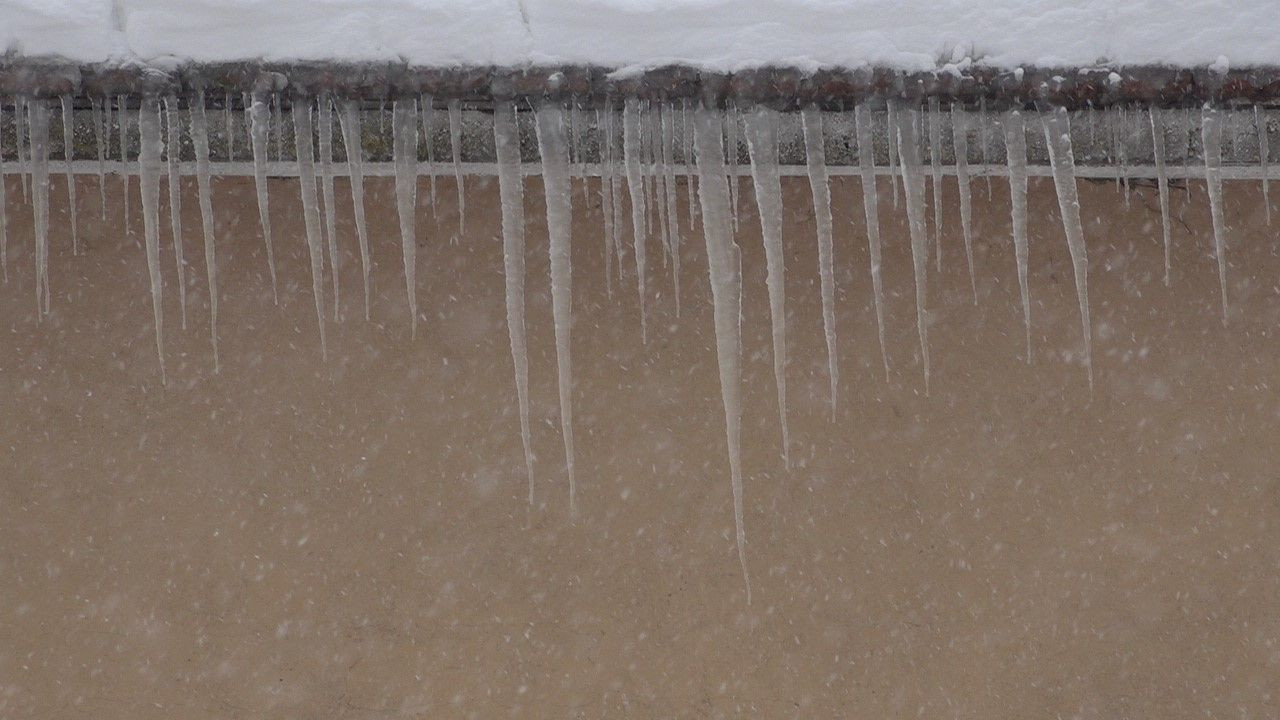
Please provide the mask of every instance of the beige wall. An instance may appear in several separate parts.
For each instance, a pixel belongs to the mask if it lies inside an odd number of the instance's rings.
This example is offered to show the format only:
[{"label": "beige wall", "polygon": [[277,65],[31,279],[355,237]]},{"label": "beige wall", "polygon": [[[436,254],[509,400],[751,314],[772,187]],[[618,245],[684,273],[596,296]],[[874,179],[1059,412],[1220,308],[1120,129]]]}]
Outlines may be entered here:
[{"label": "beige wall", "polygon": [[183,188],[190,321],[181,330],[171,248],[163,231],[169,387],[159,385],[134,181],[133,236],[123,239],[118,178],[106,226],[98,220],[96,181],[80,180],[82,256],[70,255],[60,178],[54,186],[53,315],[36,324],[29,211],[9,178],[9,280],[0,293],[0,715],[9,718],[748,717],[1100,718],[1267,717],[1280,691],[1280,484],[1276,481],[1278,260],[1257,184],[1228,183],[1230,325],[1222,326],[1204,186],[1174,190],[1174,286],[1164,288],[1155,190],[1143,187],[1128,209],[1110,184],[1080,182],[1090,261],[1096,391],[1086,386],[1072,274],[1050,181],[1031,181],[1034,363],[1025,365],[1005,187],[974,183],[978,306],[970,299],[952,180],[947,180],[944,270],[931,273],[933,396],[923,396],[905,221],[882,184],[891,378],[882,377],[857,181],[834,180],[841,394],[836,420],[829,417],[813,223],[804,180],[785,182],[793,471],[781,468],[759,225],[743,183],[746,529],[755,597],[748,607],[734,552],[731,504],[702,238],[685,237],[682,314],[677,317],[657,243],[650,243],[650,344],[641,347],[632,265],[611,299],[603,291],[599,209],[575,216],[573,345],[580,519],[570,523],[559,431],[541,183],[528,182],[530,343],[538,504],[528,509],[505,326],[495,179],[472,180],[466,238],[457,239],[452,183],[440,182],[438,226],[420,189],[420,335],[411,342],[390,182],[370,181],[369,212],[375,262],[372,322],[364,323],[347,186],[339,182],[343,320],[329,324],[329,361],[320,358],[295,180],[271,182],[282,305],[272,307],[250,181],[216,180],[223,373],[212,375],[204,268],[193,182]]}]

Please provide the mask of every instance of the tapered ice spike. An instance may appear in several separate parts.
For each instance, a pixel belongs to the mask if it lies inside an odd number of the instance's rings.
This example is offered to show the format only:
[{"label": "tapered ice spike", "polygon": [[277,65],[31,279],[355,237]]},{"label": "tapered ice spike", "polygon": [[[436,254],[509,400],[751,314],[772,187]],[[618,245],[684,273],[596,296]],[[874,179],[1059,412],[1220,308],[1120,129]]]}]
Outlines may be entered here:
[{"label": "tapered ice spike", "polygon": [[465,235],[466,205],[461,159],[462,151],[462,119],[461,104],[459,100],[451,100],[448,105],[448,115],[450,142],[459,216],[459,236]]},{"label": "tapered ice spike", "polygon": [[[885,338],[884,293],[881,273],[882,261],[882,248],[878,216],[878,200],[875,169],[873,131],[871,114],[864,103],[855,107],[855,134],[857,145],[863,196],[864,215],[867,231],[874,306],[877,323],[878,336],[886,382],[889,378],[890,369]],[[895,129],[889,128],[889,134],[892,139]]]},{"label": "tapered ice spike", "polygon": [[837,337],[835,321],[834,246],[829,184],[823,145],[823,125],[821,111],[813,104],[801,110],[806,157],[806,165],[813,202],[817,233],[823,321],[827,347],[828,375],[830,386],[830,404],[833,418],[837,407],[838,381]]},{"label": "tapered ice spike", "polygon": [[331,95],[323,94],[318,99],[318,144],[320,160],[320,171],[321,195],[323,202],[324,237],[326,241],[333,292],[333,317],[335,322],[339,321],[340,307],[339,289],[340,259],[336,235],[336,221],[335,192],[333,174],[333,108]]},{"label": "tapered ice spike", "polygon": [[1030,300],[1028,279],[1029,247],[1027,231],[1027,184],[1025,122],[1020,112],[1015,110],[1005,114],[1004,129],[1011,200],[1012,231],[1026,338],[1026,362],[1031,364],[1032,358]]},{"label": "tapered ice spike", "polygon": [[971,180],[968,159],[969,143],[968,145],[969,114],[954,104],[951,111],[952,126],[952,136],[958,189],[959,193],[961,222],[964,245],[974,304],[978,305],[978,298],[972,244],[972,213]]},{"label": "tapered ice spike", "polygon": [[61,107],[61,115],[63,130],[64,164],[66,182],[68,197],[68,212],[73,251],[74,255],[79,255],[79,239],[77,221],[77,212],[76,189],[73,169],[74,119],[71,96],[65,94],[60,97]]},{"label": "tapered ice spike", "polygon": [[28,116],[30,181],[35,243],[35,287],[38,320],[49,314],[51,298],[49,271],[49,132],[48,103],[42,98],[27,98],[24,103]]},{"label": "tapered ice spike", "polygon": [[623,148],[625,169],[631,202],[634,247],[640,312],[642,344],[647,344],[646,282],[646,223],[647,207],[645,187],[643,179],[639,99],[629,97],[625,102],[623,113]]},{"label": "tapered ice spike", "polygon": [[938,99],[932,96],[929,100],[928,115],[929,151],[930,154],[935,241],[935,259],[937,271],[941,272],[942,266],[942,237],[943,229],[941,151],[942,147],[941,130],[941,113]]},{"label": "tapered ice spike", "polygon": [[1088,264],[1075,175],[1074,156],[1069,115],[1065,108],[1060,107],[1051,111],[1043,123],[1058,203],[1072,264],[1082,324],[1084,357],[1089,386],[1092,393],[1093,381],[1091,330],[1087,278]]},{"label": "tapered ice spike", "polygon": [[267,150],[270,115],[266,96],[254,96],[249,111],[252,125],[251,134],[255,186],[261,230],[266,253],[266,258],[275,304],[279,304],[276,272],[270,221],[267,179]]},{"label": "tapered ice spike", "polygon": [[926,395],[930,392],[931,370],[928,337],[927,285],[928,236],[924,208],[925,180],[919,154],[920,146],[917,131],[919,110],[900,108],[895,114],[898,151],[902,160],[902,176],[910,236],[915,287],[917,322]]},{"label": "tapered ice spike", "polygon": [[[94,127],[98,165],[97,174],[100,193],[100,215],[102,223],[105,224],[107,207],[106,194],[105,168],[106,154],[106,138],[104,126],[104,100],[100,98],[91,98],[91,110]],[[109,101],[105,104],[108,111],[110,107]]]},{"label": "tapered ice spike", "polygon": [[360,254],[363,285],[364,317],[367,322],[370,318],[370,281],[371,263],[368,239],[364,201],[364,172],[363,167],[362,132],[358,101],[351,99],[344,99],[341,103],[339,115],[353,204],[354,215]]},{"label": "tapered ice spike", "polygon": [[213,212],[211,200],[208,128],[203,91],[199,91],[191,106],[191,132],[196,161],[198,196],[201,216],[210,309],[210,330],[215,374],[220,371],[217,324],[218,308],[218,297],[216,277],[216,261]]},{"label": "tapered ice spike", "polygon": [[1166,147],[1164,129],[1164,110],[1153,106],[1148,110],[1153,140],[1153,154],[1156,167],[1158,195],[1161,214],[1161,222],[1164,253],[1164,272],[1163,281],[1166,287],[1170,285],[1171,263],[1171,237],[1170,206],[1166,157]]},{"label": "tapered ice spike", "polygon": [[300,192],[303,207],[305,232],[311,271],[311,282],[318,325],[322,357],[327,358],[327,344],[325,324],[324,272],[324,248],[318,199],[313,145],[312,98],[294,96],[291,105],[295,135],[295,152],[298,164],[298,173]]},{"label": "tapered ice spike", "polygon": [[163,338],[163,311],[162,294],[163,286],[159,256],[159,182],[162,160],[161,154],[164,147],[161,134],[159,101],[153,97],[143,97],[139,114],[140,147],[138,159],[144,229],[145,255],[150,281],[156,347],[162,382],[166,384]]},{"label": "tapered ice spike", "polygon": [[167,95],[164,99],[164,110],[166,126],[166,148],[165,152],[168,172],[167,184],[172,236],[177,270],[182,329],[187,328],[185,262],[182,236],[179,150],[180,152],[177,97]]},{"label": "tapered ice spike", "polygon": [[412,98],[394,100],[392,114],[393,152],[397,211],[400,229],[404,274],[409,310],[411,317],[411,333],[415,338],[418,318],[416,288],[416,231],[417,157],[418,145],[416,101]]},{"label": "tapered ice spike", "polygon": [[1210,204],[1215,256],[1219,277],[1223,324],[1227,324],[1228,312],[1225,245],[1226,241],[1226,233],[1222,195],[1221,153],[1222,120],[1219,111],[1207,104],[1202,111],[1202,137],[1206,183]]},{"label": "tapered ice spike", "polygon": [[1266,225],[1271,226],[1271,204],[1269,198],[1269,167],[1270,161],[1268,124],[1265,111],[1262,107],[1254,105],[1255,124],[1257,136],[1259,164],[1262,175],[1262,184],[1263,202],[1265,210]]}]

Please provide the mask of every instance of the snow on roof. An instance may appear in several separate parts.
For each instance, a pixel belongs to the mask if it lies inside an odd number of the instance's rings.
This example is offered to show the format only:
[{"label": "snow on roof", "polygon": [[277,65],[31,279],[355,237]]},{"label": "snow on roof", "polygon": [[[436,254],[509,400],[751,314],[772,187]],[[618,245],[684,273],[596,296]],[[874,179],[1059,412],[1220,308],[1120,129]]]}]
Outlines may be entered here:
[{"label": "snow on roof", "polygon": [[802,68],[878,66],[920,71],[967,59],[999,67],[1162,64],[1198,67],[1230,59],[1232,66],[1280,65],[1280,4],[1274,0],[826,0],[181,0],[6,0],[0,3],[0,46],[15,55],[57,55],[81,62],[139,59],[144,61],[325,60],[403,60],[427,66],[558,64],[590,64],[617,68],[680,63],[720,72],[773,64]]}]

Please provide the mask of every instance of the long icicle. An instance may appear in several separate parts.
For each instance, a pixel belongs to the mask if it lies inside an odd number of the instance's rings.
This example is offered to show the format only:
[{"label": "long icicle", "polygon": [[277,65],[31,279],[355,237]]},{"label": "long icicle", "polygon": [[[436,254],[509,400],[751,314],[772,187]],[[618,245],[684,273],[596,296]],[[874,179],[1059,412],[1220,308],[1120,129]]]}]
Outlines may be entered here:
[{"label": "long icicle", "polygon": [[150,283],[156,346],[161,374],[162,384],[167,384],[164,361],[162,299],[163,282],[159,262],[159,182],[163,144],[160,127],[160,108],[158,100],[153,97],[145,97],[142,101],[139,117],[140,145],[139,154],[139,170],[145,241],[145,253]]},{"label": "long icicle", "polygon": [[405,280],[409,311],[411,315],[411,335],[416,338],[417,314],[416,281],[416,234],[417,154],[418,146],[416,102],[412,97],[394,101],[392,110],[393,154],[395,169],[395,181]]},{"label": "long icicle", "polygon": [[951,114],[952,122],[952,136],[959,196],[962,231],[974,305],[978,305],[978,298],[972,244],[972,208],[971,179],[968,161],[968,145],[969,115],[957,105],[953,105]]},{"label": "long icicle", "polygon": [[662,103],[658,109],[660,116],[660,165],[663,176],[663,188],[666,212],[667,233],[672,265],[672,278],[676,315],[679,316],[681,307],[680,274],[680,249],[681,243],[677,202],[677,193],[673,154],[674,132],[674,122],[672,106]]},{"label": "long icicle", "polygon": [[79,255],[79,244],[77,220],[77,210],[76,189],[73,168],[74,124],[74,116],[72,106],[72,99],[69,94],[65,94],[60,97],[63,128],[64,154],[64,166],[68,197],[68,213],[72,240],[73,254]]},{"label": "long icicle", "polygon": [[694,112],[695,141],[699,176],[699,195],[701,203],[710,282],[712,289],[717,355],[725,419],[734,512],[736,545],[746,591],[747,605],[751,603],[751,586],[746,557],[740,437],[741,415],[740,391],[741,373],[741,280],[738,248],[733,238],[730,215],[730,204],[724,157],[722,114],[717,110],[701,107]]},{"label": "long icicle", "polygon": [[340,300],[340,254],[338,248],[336,233],[336,215],[333,170],[333,101],[331,95],[323,94],[318,97],[318,145],[320,161],[320,173],[321,195],[324,207],[323,219],[324,235],[326,240],[333,291],[333,317],[335,322],[339,322]]},{"label": "long icicle", "polygon": [[124,168],[127,161],[127,155],[128,137],[130,133],[130,117],[124,96],[120,94],[117,98],[117,119],[119,146],[119,159],[122,169],[121,174],[123,214],[124,218],[124,233],[127,238],[131,235],[130,190],[130,175]]},{"label": "long icicle", "polygon": [[838,375],[837,342],[835,321],[834,246],[829,181],[826,170],[826,164],[823,146],[823,126],[821,112],[816,105],[810,105],[801,110],[807,169],[813,202],[818,242],[823,321],[826,340],[831,411],[834,419],[837,405]]},{"label": "long icicle", "polygon": [[[91,98],[92,116],[94,126],[98,165],[98,182],[100,193],[100,215],[102,223],[105,224],[107,204],[106,199],[105,163],[106,153],[106,139],[104,129],[104,100],[99,98]],[[109,108],[109,103],[105,106]]]},{"label": "long icicle", "polygon": [[624,203],[622,189],[625,172],[622,163],[622,155],[619,156],[621,119],[620,113],[616,111],[610,106],[606,111],[608,119],[606,131],[606,141],[610,149],[610,192],[612,196],[613,222],[612,244],[617,265],[616,272],[621,286],[625,272],[624,263],[625,250],[622,238],[625,221],[623,210]]},{"label": "long icicle", "polygon": [[613,193],[611,187],[613,183],[612,162],[612,148],[607,141],[609,134],[606,128],[610,122],[611,114],[608,110],[596,110],[597,127],[601,128],[599,150],[600,169],[600,193],[603,223],[604,277],[607,297],[612,298],[612,268],[614,247],[613,242],[614,232]]},{"label": "long icicle", "polygon": [[298,174],[304,217],[305,232],[310,264],[313,296],[316,312],[323,359],[327,357],[327,345],[325,324],[324,271],[324,249],[319,208],[313,144],[312,102],[310,97],[294,96],[291,105],[295,135],[295,152],[298,164]]},{"label": "long icicle", "polygon": [[37,318],[47,316],[50,311],[50,288],[48,254],[49,206],[49,134],[48,105],[43,98],[28,99],[24,103],[28,111],[29,158],[35,241]]},{"label": "long icicle", "polygon": [[629,96],[625,102],[623,114],[623,134],[624,162],[631,202],[632,220],[640,311],[642,343],[647,345],[647,317],[645,304],[646,288],[646,254],[645,250],[647,205],[641,163],[643,152],[640,134],[640,108],[638,99]]},{"label": "long icicle", "polygon": [[925,180],[920,159],[920,147],[917,131],[919,111],[900,107],[896,113],[898,151],[901,159],[903,186],[910,233],[916,300],[917,322],[925,384],[926,396],[930,390],[931,370],[928,339],[927,282],[928,238],[924,207]]},{"label": "long icicle", "polygon": [[167,126],[166,143],[167,177],[172,239],[174,246],[178,281],[182,330],[187,328],[185,263],[182,236],[179,154],[179,137],[177,97],[170,95],[164,98],[165,121]]},{"label": "long icicle", "polygon": [[942,195],[943,190],[941,160],[942,141],[941,136],[941,114],[938,97],[930,97],[928,105],[928,125],[929,147],[932,181],[932,189],[935,243],[935,259],[937,271],[942,272],[942,244],[943,222]]},{"label": "long icicle", "polygon": [[249,111],[252,126],[251,135],[255,186],[261,227],[274,302],[278,305],[279,301],[269,210],[267,175],[267,149],[270,120],[270,110],[265,96],[255,95],[252,100]]},{"label": "long icicle", "polygon": [[1226,324],[1228,313],[1225,244],[1225,224],[1222,204],[1221,151],[1221,118],[1217,110],[1207,105],[1202,109],[1202,138],[1206,176],[1206,182],[1210,203],[1215,253],[1220,284],[1223,323]]},{"label": "long icicle", "polygon": [[899,155],[894,138],[897,136],[898,118],[897,120],[898,109],[896,103],[890,102],[887,107],[886,114],[887,134],[890,139],[889,146],[889,168],[894,209],[899,209],[899,184],[902,180],[898,167]]},{"label": "long icicle", "polygon": [[455,99],[450,101],[447,108],[450,138],[451,151],[457,197],[459,220],[459,236],[465,235],[466,208],[465,201],[465,190],[461,162],[462,114],[460,101]]},{"label": "long icicle", "polygon": [[765,248],[773,350],[773,361],[779,413],[784,468],[791,469],[786,391],[786,365],[785,264],[783,246],[782,200],[778,160],[778,112],[761,106],[744,115],[745,131],[763,244]]},{"label": "long icicle", "polygon": [[572,420],[571,317],[571,247],[572,203],[567,142],[563,108],[548,102],[536,110],[536,130],[543,170],[543,182],[549,238],[550,266],[561,422],[569,486],[570,516],[576,518],[577,510]]},{"label": "long icicle", "polygon": [[1025,121],[1020,113],[1014,109],[1005,116],[1004,129],[1011,199],[1011,210],[1012,228],[1026,339],[1026,362],[1031,364],[1032,358],[1030,300],[1028,277],[1029,246],[1027,232],[1027,183]]},{"label": "long icicle", "polygon": [[198,195],[202,225],[210,310],[210,329],[215,374],[220,372],[217,325],[218,301],[213,213],[211,199],[208,128],[204,92],[200,90],[191,105],[191,123],[193,147],[195,152]]},{"label": "long icicle", "polygon": [[514,106],[510,101],[501,101],[495,104],[493,116],[502,222],[505,296],[506,314],[518,401],[521,436],[528,481],[528,502],[531,507],[534,501],[534,473],[529,414],[528,379],[528,356],[525,326],[525,253],[523,190],[519,137]]},{"label": "long icicle", "polygon": [[1088,265],[1075,174],[1070,122],[1066,108],[1058,107],[1043,123],[1058,202],[1073,268],[1083,332],[1083,342],[1086,370],[1091,393],[1093,386],[1091,331],[1087,278]]},{"label": "long icicle", "polygon": [[[865,104],[855,106],[855,130],[860,168],[865,220],[867,231],[874,305],[879,341],[886,380],[888,382],[890,369],[885,338],[884,295],[881,272],[882,262],[882,249],[878,217],[878,199],[876,182],[873,131],[871,114]],[[895,154],[891,142],[890,155]],[[891,138],[895,129],[889,128]]]},{"label": "long icicle", "polygon": [[[3,276],[3,283],[8,284],[8,268],[7,247],[8,243],[7,228],[7,203],[4,179],[5,175],[4,166],[4,155],[2,137],[0,132],[0,272]],[[3,105],[0,103],[0,121],[3,117]]]},{"label": "long icicle", "polygon": [[1153,152],[1156,168],[1159,202],[1160,206],[1164,255],[1164,272],[1163,281],[1166,287],[1170,285],[1171,279],[1171,229],[1168,178],[1166,163],[1166,145],[1164,133],[1164,111],[1153,106],[1148,110],[1153,140]]},{"label": "long icicle", "polygon": [[339,116],[351,191],[360,254],[364,296],[364,316],[367,322],[370,317],[370,280],[371,264],[364,201],[364,182],[361,118],[358,101],[351,99],[344,99],[341,103]]},{"label": "long icicle", "polygon": [[30,202],[30,178],[31,170],[30,165],[31,157],[28,145],[29,141],[28,116],[27,102],[24,96],[18,95],[13,98],[15,111],[14,125],[16,144],[16,150],[24,204]]}]

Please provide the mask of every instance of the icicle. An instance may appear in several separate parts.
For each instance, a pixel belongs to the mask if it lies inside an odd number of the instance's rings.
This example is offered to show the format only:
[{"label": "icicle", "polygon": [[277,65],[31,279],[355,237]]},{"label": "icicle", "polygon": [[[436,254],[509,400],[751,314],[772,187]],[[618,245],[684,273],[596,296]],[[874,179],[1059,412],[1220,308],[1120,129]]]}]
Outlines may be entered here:
[{"label": "icicle", "polygon": [[234,123],[232,109],[232,94],[228,92],[224,94],[223,110],[227,148],[227,157],[228,161],[234,161],[235,157],[235,142]]},{"label": "icicle", "polygon": [[916,133],[919,111],[903,108],[896,112],[898,148],[902,160],[903,174],[903,186],[910,233],[916,296],[917,321],[925,383],[926,395],[930,389],[930,365],[928,340],[927,295],[927,267],[928,251],[927,222],[924,215],[924,176],[919,155],[919,141]]},{"label": "icicle", "polygon": [[314,161],[313,132],[311,113],[311,98],[294,97],[291,106],[295,135],[295,153],[298,164],[300,192],[303,208],[306,239],[309,255],[313,295],[318,323],[322,357],[327,358],[327,346],[324,316],[324,249],[319,208],[316,191],[317,181]]},{"label": "icicle", "polygon": [[894,141],[897,134],[898,121],[897,116],[898,111],[895,103],[890,102],[887,107],[886,118],[888,136],[890,140],[889,145],[889,168],[894,208],[896,211],[899,207],[899,183],[902,179],[898,170],[899,152]]},{"label": "icicle", "polygon": [[571,402],[572,382],[570,333],[571,329],[571,238],[572,202],[567,141],[563,109],[549,102],[536,110],[536,130],[543,171],[543,181],[550,246],[550,266],[561,422],[569,486],[570,515],[575,518],[577,513]]},{"label": "icicle", "polygon": [[193,145],[195,153],[198,194],[202,225],[210,309],[210,329],[215,373],[220,372],[217,325],[218,297],[216,279],[216,267],[213,212],[211,200],[208,128],[203,91],[198,91],[195,101],[191,103],[191,128]]},{"label": "icicle", "polygon": [[1209,197],[1214,238],[1215,258],[1217,262],[1222,305],[1223,323],[1226,324],[1228,311],[1227,294],[1225,243],[1225,231],[1223,212],[1221,166],[1221,138],[1222,130],[1220,113],[1215,109],[1207,105],[1202,109],[1202,137],[1206,175],[1206,184]]},{"label": "icicle", "polygon": [[785,285],[785,266],[782,237],[783,213],[778,161],[778,120],[776,111],[762,106],[744,115],[746,138],[766,260],[772,334],[774,370],[778,401],[784,467],[790,470],[790,448],[787,412],[785,368],[787,364],[786,344]]},{"label": "icicle", "polygon": [[937,271],[941,272],[942,266],[942,243],[943,225],[941,151],[942,146],[941,133],[941,113],[939,107],[939,101],[935,96],[929,99],[928,116],[929,149],[932,174],[932,187],[936,252],[935,258]]},{"label": "icicle", "polygon": [[585,151],[586,120],[580,108],[578,98],[574,97],[569,104],[571,158],[574,171],[580,180],[584,204],[588,199],[587,166]]},{"label": "icicle", "polygon": [[186,289],[185,266],[181,227],[179,155],[179,138],[177,98],[173,96],[166,96],[164,100],[165,119],[167,126],[166,156],[168,169],[168,196],[170,209],[171,231],[175,252],[175,257],[178,274],[178,280],[182,329],[186,330]]},{"label": "icicle", "polygon": [[502,220],[506,316],[515,375],[521,436],[528,479],[528,500],[531,507],[534,500],[534,477],[529,414],[528,383],[528,356],[525,332],[525,260],[523,189],[519,138],[514,107],[508,100],[495,103],[493,118]]},{"label": "icicle", "polygon": [[[871,276],[879,342],[887,382],[889,378],[889,364],[885,339],[884,304],[884,295],[881,272],[882,258],[878,216],[878,201],[875,170],[873,131],[871,114],[864,103],[855,106],[855,133],[858,151],[864,206],[864,211],[868,237]],[[891,126],[888,133],[891,140],[895,131]],[[890,154],[894,154],[891,141]]]},{"label": "icicle", "polygon": [[668,206],[666,202],[667,182],[667,175],[661,152],[661,103],[651,103],[646,113],[647,128],[650,148],[652,183],[654,191],[653,205],[657,211],[659,236],[664,253],[663,258],[664,268],[671,262],[672,245],[669,228]]},{"label": "icicle", "polygon": [[271,119],[272,133],[276,154],[276,160],[284,160],[283,149],[283,118],[281,102],[281,97],[279,93],[272,94],[271,113]]},{"label": "icicle", "polygon": [[680,247],[681,243],[678,214],[676,181],[673,154],[674,134],[673,108],[669,105],[659,106],[661,125],[661,162],[666,208],[667,232],[672,264],[672,274],[674,298],[677,318],[680,313],[681,300],[680,287]]},{"label": "icicle", "polygon": [[831,409],[834,418],[837,404],[838,370],[835,318],[835,293],[833,251],[834,247],[829,183],[823,145],[823,124],[820,110],[813,104],[802,109],[803,134],[806,152],[806,163],[813,201],[817,233],[824,328],[826,338]]},{"label": "icicle", "polygon": [[622,164],[622,158],[619,154],[619,138],[618,134],[621,121],[620,114],[611,108],[606,111],[608,120],[607,137],[611,158],[610,179],[613,214],[613,228],[612,243],[617,266],[617,272],[620,284],[624,275],[624,250],[622,235],[624,227],[622,186],[625,173]]},{"label": "icicle", "polygon": [[[159,361],[162,383],[167,384],[164,359],[163,340],[162,296],[163,284],[159,261],[159,182],[163,144],[160,129],[160,107],[157,98],[147,97],[142,100],[139,117],[140,144],[139,153],[139,170],[145,241],[145,254],[150,280],[156,345]],[[121,117],[123,122],[124,113],[122,108]]]},{"label": "icicle", "polygon": [[318,97],[318,143],[320,159],[320,180],[324,210],[324,234],[327,246],[333,291],[333,315],[335,323],[339,321],[340,300],[339,296],[340,258],[336,235],[336,217],[332,146],[333,126],[332,97],[326,94]]},{"label": "icicle", "polygon": [[433,134],[434,122],[434,102],[432,96],[423,94],[419,99],[420,103],[422,134],[425,144],[426,155],[429,169],[428,173],[429,183],[430,199],[433,210],[437,207],[437,192],[435,150]]},{"label": "icicle", "polygon": [[19,165],[21,184],[24,203],[30,203],[30,190],[31,156],[28,145],[29,141],[27,123],[27,99],[22,96],[16,96],[14,100],[15,114],[15,129],[17,157]]},{"label": "icicle", "polygon": [[367,322],[370,316],[370,275],[371,265],[364,202],[364,181],[362,147],[362,132],[358,100],[344,99],[341,104],[339,115],[350,184],[360,253],[364,295],[364,317]]},{"label": "icicle", "polygon": [[1168,180],[1166,165],[1166,151],[1164,131],[1163,111],[1153,106],[1148,110],[1153,140],[1153,152],[1157,175],[1158,193],[1160,205],[1164,254],[1164,285],[1170,286],[1171,256],[1171,231]]},{"label": "icicle", "polygon": [[599,156],[601,172],[600,179],[600,192],[603,222],[604,278],[607,296],[612,298],[612,268],[614,247],[613,242],[614,230],[613,197],[612,148],[606,141],[611,112],[596,110],[597,126],[601,128],[601,138],[599,150]]},{"label": "icicle", "polygon": [[117,98],[117,120],[119,140],[119,160],[121,164],[122,200],[124,220],[124,230],[126,238],[131,235],[130,201],[130,175],[124,168],[127,162],[127,137],[129,133],[129,115],[124,96],[120,94]]},{"label": "icicle", "polygon": [[50,290],[48,252],[49,206],[49,144],[48,107],[45,99],[37,98],[24,101],[29,115],[28,121],[31,185],[31,195],[33,203],[35,240],[36,286],[38,317],[48,315],[50,311]]},{"label": "icicle", "polygon": [[730,192],[730,203],[733,229],[736,234],[738,230],[739,206],[739,182],[738,171],[739,149],[739,115],[736,105],[730,103],[725,115],[727,146],[729,188]]},{"label": "icicle", "polygon": [[1266,220],[1267,226],[1271,225],[1271,205],[1269,199],[1269,145],[1268,128],[1265,113],[1260,106],[1255,105],[1254,110],[1256,131],[1257,135],[1259,163],[1262,175],[1262,189]]},{"label": "icicle", "polygon": [[452,158],[457,196],[459,219],[459,236],[465,235],[465,198],[461,159],[462,117],[460,100],[451,100],[448,105],[448,117]]},{"label": "icicle", "polygon": [[690,231],[695,231],[697,226],[698,202],[696,194],[696,165],[694,159],[694,137],[692,115],[688,100],[683,100],[682,105],[682,141],[683,157],[685,166],[686,196]]},{"label": "icicle", "polygon": [[418,141],[416,121],[417,113],[414,99],[394,100],[392,109],[393,155],[395,164],[397,209],[399,218],[405,279],[411,322],[412,335],[416,338],[417,311],[416,288],[416,235],[417,159]]},{"label": "icicle", "polygon": [[1195,135],[1192,111],[1188,108],[1184,108],[1182,112],[1183,128],[1183,156],[1184,160],[1183,167],[1185,180],[1184,185],[1186,202],[1189,206],[1191,199],[1191,192],[1190,171],[1193,154],[1193,139]]},{"label": "icicle", "polygon": [[1116,129],[1116,151],[1119,170],[1119,179],[1123,187],[1126,210],[1131,206],[1131,183],[1128,174],[1128,141],[1130,137],[1127,110],[1123,107],[1117,107],[1114,117]]},{"label": "icicle", "polygon": [[647,320],[645,306],[645,267],[646,263],[645,242],[646,195],[642,177],[641,157],[642,153],[640,133],[640,115],[639,100],[631,97],[626,99],[623,114],[623,137],[624,159],[627,181],[630,193],[636,266],[640,308],[642,343],[647,344]]},{"label": "icicle", "polygon": [[741,280],[737,246],[733,239],[723,143],[723,118],[719,112],[705,107],[694,111],[694,126],[705,242],[708,256],[708,270],[712,289],[717,356],[724,409],[733,501],[737,549],[749,605],[751,600],[751,588],[746,558],[740,438],[741,410],[740,400],[741,314]]},{"label": "icicle", "polygon": [[1074,272],[1074,276],[1081,316],[1085,362],[1090,391],[1093,387],[1093,377],[1091,343],[1091,329],[1087,281],[1087,248],[1084,240],[1075,175],[1073,149],[1069,116],[1065,108],[1059,107],[1043,123],[1058,202]]},{"label": "icicle", "polygon": [[656,203],[653,199],[654,195],[653,187],[655,180],[653,146],[648,104],[641,105],[637,115],[638,133],[637,151],[641,169],[641,185],[644,202],[644,231],[647,237],[652,231],[651,213],[657,213]]},{"label": "icicle", "polygon": [[249,109],[252,124],[251,135],[254,169],[254,175],[260,222],[266,253],[267,262],[275,304],[279,304],[269,210],[269,206],[266,163],[270,111],[264,97],[254,96]]},{"label": "icicle", "polygon": [[71,95],[61,95],[61,102],[64,148],[64,165],[68,196],[68,213],[72,238],[73,254],[79,255],[79,246],[77,222],[77,209],[76,192],[73,168],[73,151],[74,117],[72,109]]},{"label": "icicle", "polygon": [[105,168],[106,146],[104,132],[103,99],[91,99],[91,107],[98,161],[98,183],[100,191],[100,208],[101,220],[105,225],[106,219],[106,205]]},{"label": "icicle", "polygon": [[1011,211],[1014,245],[1026,336],[1026,360],[1029,364],[1032,358],[1031,341],[1030,299],[1028,281],[1028,263],[1029,249],[1027,231],[1027,182],[1025,124],[1020,112],[1013,110],[1006,115],[1004,126],[1011,199]]},{"label": "icicle", "polygon": [[[3,141],[3,133],[0,131],[0,272],[3,276],[4,283],[8,284],[7,251],[7,203],[5,187],[5,181]],[[0,103],[0,121],[3,117],[3,105]]]},{"label": "icicle", "polygon": [[972,224],[971,181],[968,160],[968,144],[969,116],[963,109],[953,104],[951,113],[952,123],[952,136],[960,203],[961,224],[974,304],[978,304],[972,246]]},{"label": "icicle", "polygon": [[987,101],[985,97],[979,99],[980,127],[980,161],[984,167],[988,201],[992,198],[992,184],[989,160],[989,150],[991,142],[992,120],[987,110]]}]

